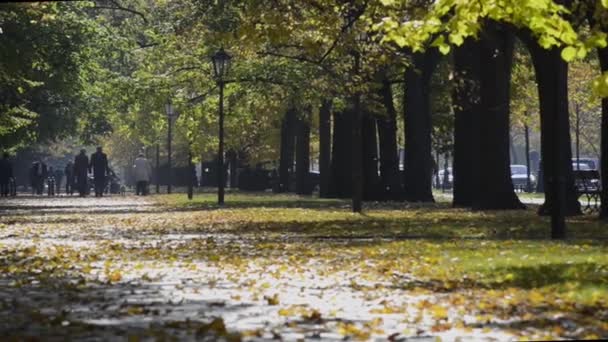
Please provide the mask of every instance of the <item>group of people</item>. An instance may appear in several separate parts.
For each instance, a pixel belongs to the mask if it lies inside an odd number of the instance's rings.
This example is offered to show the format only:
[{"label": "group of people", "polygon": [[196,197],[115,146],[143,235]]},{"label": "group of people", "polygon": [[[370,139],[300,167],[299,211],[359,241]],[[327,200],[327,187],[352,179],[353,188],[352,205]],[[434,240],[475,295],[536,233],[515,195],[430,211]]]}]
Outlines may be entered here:
[{"label": "group of people", "polygon": [[41,195],[43,193],[45,181],[47,182],[49,195],[55,195],[55,186],[59,192],[61,181],[64,175],[66,179],[65,184],[65,193],[71,196],[76,188],[81,198],[89,194],[89,173],[93,173],[95,196],[102,197],[106,186],[107,177],[112,173],[108,163],[107,155],[103,152],[101,147],[98,147],[96,152],[92,154],[90,158],[86,155],[86,150],[82,149],[73,162],[68,162],[64,170],[54,170],[46,165],[43,161],[37,161],[33,163],[30,172],[30,182],[33,194],[37,194]]},{"label": "group of people", "polygon": [[[30,183],[33,194],[42,195],[47,183],[50,196],[60,192],[61,184],[65,175],[65,193],[72,196],[76,190],[81,197],[88,196],[90,187],[89,182],[89,174],[92,174],[95,197],[102,197],[113,173],[109,166],[107,154],[103,153],[102,147],[97,147],[97,151],[89,157],[83,148],[73,161],[68,162],[64,169],[54,169],[41,160],[33,162],[29,171]],[[141,152],[135,160],[133,166],[137,195],[147,195],[149,191],[148,186],[152,177],[152,168],[150,163]],[[11,195],[11,181],[14,186],[13,169],[8,153],[4,153],[0,163],[0,196],[5,197]]]},{"label": "group of people", "polygon": [[7,197],[12,194],[11,188],[10,186],[12,180],[14,182],[13,176],[14,178],[12,165],[10,161],[8,153],[3,153],[3,157],[0,160],[0,197]]},{"label": "group of people", "polygon": [[[107,155],[103,151],[101,147],[97,147],[96,152],[92,154],[90,158],[86,155],[86,152],[83,148],[75,158],[74,165],[70,168],[73,170],[68,170],[70,164],[66,168],[66,175],[70,171],[70,176],[77,189],[80,196],[83,197],[87,195],[89,190],[88,179],[88,174],[92,172],[93,176],[94,189],[95,197],[102,197],[106,186],[106,180],[110,175],[111,171],[109,167]],[[73,189],[69,188],[69,193],[73,193]]]}]

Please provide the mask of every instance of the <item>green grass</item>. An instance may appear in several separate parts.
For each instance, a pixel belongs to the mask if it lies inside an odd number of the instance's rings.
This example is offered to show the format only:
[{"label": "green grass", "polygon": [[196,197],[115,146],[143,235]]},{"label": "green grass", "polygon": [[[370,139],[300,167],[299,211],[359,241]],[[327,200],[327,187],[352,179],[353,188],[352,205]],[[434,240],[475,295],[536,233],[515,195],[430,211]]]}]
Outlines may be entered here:
[{"label": "green grass", "polygon": [[209,213],[199,216],[197,227],[209,226],[220,217],[224,224],[213,228],[213,232],[256,236],[297,238],[297,242],[285,247],[292,253],[305,257],[311,248],[319,252],[319,257],[333,260],[339,254],[345,263],[339,267],[348,268],[348,259],[360,268],[365,267],[347,257],[352,256],[359,261],[362,255],[376,265],[368,272],[375,277],[379,276],[378,268],[401,274],[413,274],[427,283],[417,285],[437,290],[460,289],[471,287],[486,291],[521,291],[525,294],[541,291],[543,298],[565,297],[559,303],[598,305],[600,299],[608,297],[608,227],[591,216],[582,216],[568,219],[568,240],[555,242],[550,240],[550,227],[548,218],[536,216],[535,210],[475,212],[468,210],[450,208],[446,203],[419,205],[403,203],[367,204],[363,216],[349,212],[349,201],[337,200],[322,200],[291,195],[247,194],[227,194],[225,208],[217,209],[214,194],[199,195],[191,202],[183,194],[154,197],[163,205],[174,210],[200,210]]}]

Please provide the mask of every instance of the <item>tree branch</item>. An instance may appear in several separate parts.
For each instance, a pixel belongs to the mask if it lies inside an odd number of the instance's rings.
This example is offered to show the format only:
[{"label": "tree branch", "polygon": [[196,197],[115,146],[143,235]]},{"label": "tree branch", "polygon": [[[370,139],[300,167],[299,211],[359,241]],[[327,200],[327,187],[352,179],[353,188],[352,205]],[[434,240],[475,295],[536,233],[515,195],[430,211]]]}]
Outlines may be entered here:
[{"label": "tree branch", "polygon": [[127,7],[121,6],[118,2],[114,0],[110,0],[110,3],[114,5],[115,6],[107,6],[99,5],[95,2],[95,7],[91,7],[91,9],[96,9],[119,10],[131,13],[136,15],[142,18],[142,20],[146,23],[148,23],[147,19],[143,13]]}]

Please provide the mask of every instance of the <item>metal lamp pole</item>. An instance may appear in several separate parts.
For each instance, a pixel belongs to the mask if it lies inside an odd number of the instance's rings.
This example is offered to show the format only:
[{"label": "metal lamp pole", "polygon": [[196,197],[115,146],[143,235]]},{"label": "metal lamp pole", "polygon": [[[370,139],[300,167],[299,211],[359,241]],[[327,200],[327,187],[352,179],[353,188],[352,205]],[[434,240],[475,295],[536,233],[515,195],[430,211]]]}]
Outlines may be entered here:
[{"label": "metal lamp pole", "polygon": [[223,77],[228,73],[231,62],[231,56],[226,53],[222,47],[221,49],[212,56],[212,60],[214,72],[219,88],[219,135],[218,158],[217,172],[218,188],[218,205],[224,205],[225,184],[224,161],[224,112],[223,103],[225,82]]}]

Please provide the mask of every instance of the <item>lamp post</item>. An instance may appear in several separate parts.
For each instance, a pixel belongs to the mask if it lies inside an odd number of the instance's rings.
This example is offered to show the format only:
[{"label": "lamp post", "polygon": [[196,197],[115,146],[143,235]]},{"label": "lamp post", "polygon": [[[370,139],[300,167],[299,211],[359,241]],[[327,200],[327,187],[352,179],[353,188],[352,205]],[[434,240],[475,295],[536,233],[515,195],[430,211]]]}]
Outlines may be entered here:
[{"label": "lamp post", "polygon": [[224,113],[223,106],[224,88],[225,82],[224,77],[229,71],[231,63],[231,56],[226,53],[222,47],[212,57],[214,75],[219,87],[219,136],[218,159],[217,175],[218,185],[218,205],[224,205],[224,187],[225,183],[224,164]]},{"label": "lamp post", "polygon": [[170,194],[172,193],[172,183],[173,179],[172,170],[172,128],[173,122],[177,117],[179,113],[175,112],[170,98],[167,102],[165,105],[166,114],[168,121],[168,146],[167,150],[168,154],[168,178],[167,193]]}]

